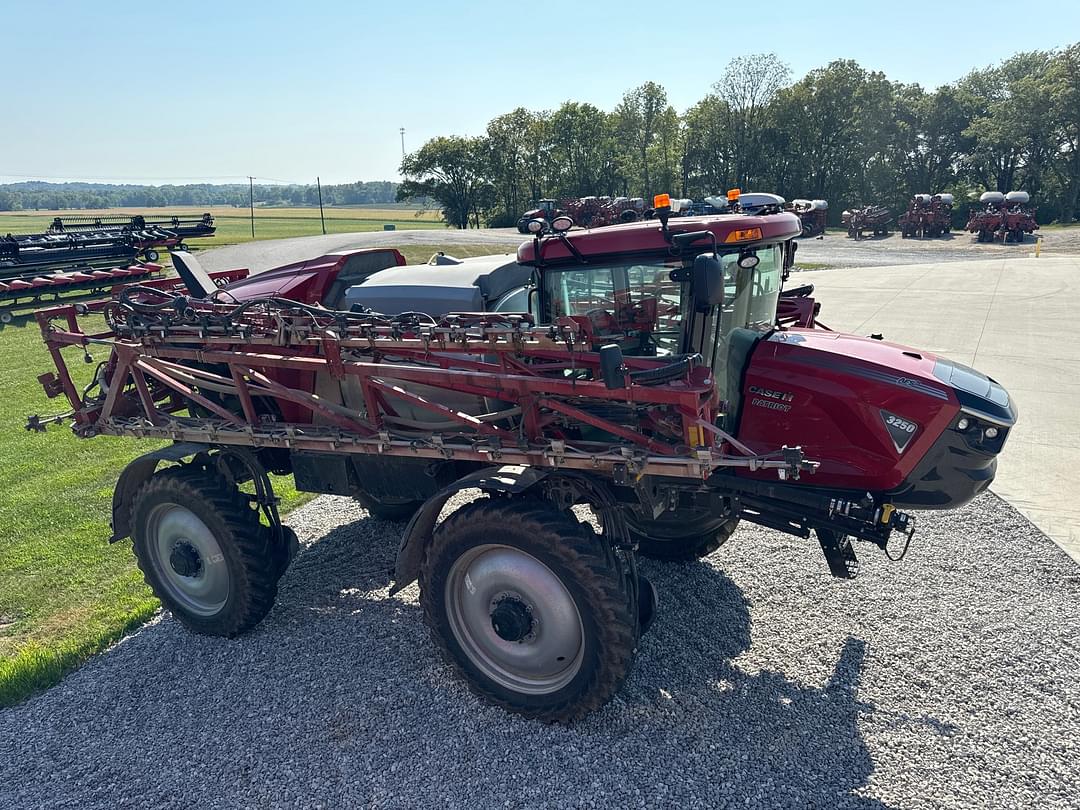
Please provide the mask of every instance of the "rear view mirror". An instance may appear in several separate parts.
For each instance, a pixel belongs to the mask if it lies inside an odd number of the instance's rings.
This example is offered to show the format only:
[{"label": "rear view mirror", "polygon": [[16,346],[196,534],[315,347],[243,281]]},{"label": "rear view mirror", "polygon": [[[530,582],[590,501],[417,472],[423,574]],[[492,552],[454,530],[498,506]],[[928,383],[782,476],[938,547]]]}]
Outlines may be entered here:
[{"label": "rear view mirror", "polygon": [[704,313],[714,306],[722,304],[724,299],[724,289],[723,268],[719,259],[709,254],[701,254],[695,258],[693,267],[692,286],[692,293],[697,310]]},{"label": "rear view mirror", "polygon": [[798,243],[793,240],[789,240],[784,246],[783,267],[784,270],[788,270],[794,265],[796,252],[798,248]]}]

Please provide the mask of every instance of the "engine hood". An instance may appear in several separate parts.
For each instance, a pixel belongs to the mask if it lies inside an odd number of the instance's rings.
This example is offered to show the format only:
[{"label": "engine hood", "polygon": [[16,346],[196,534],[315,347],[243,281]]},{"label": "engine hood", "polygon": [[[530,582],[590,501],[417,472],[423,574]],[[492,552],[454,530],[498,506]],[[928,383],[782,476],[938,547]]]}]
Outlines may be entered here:
[{"label": "engine hood", "polygon": [[843,371],[880,382],[892,383],[943,400],[950,399],[950,381],[935,374],[935,369],[943,360],[934,354],[887,341],[816,329],[794,328],[775,332],[768,338],[769,342],[800,346],[813,351],[798,355],[801,362]]},{"label": "engine hood", "polygon": [[801,361],[849,372],[865,378],[901,386],[943,400],[955,398],[964,412],[1003,426],[1011,426],[1017,419],[1016,408],[1005,388],[991,378],[972,368],[940,356],[888,341],[815,329],[793,328],[770,335],[769,341],[804,346],[813,350],[812,354],[800,356]]}]

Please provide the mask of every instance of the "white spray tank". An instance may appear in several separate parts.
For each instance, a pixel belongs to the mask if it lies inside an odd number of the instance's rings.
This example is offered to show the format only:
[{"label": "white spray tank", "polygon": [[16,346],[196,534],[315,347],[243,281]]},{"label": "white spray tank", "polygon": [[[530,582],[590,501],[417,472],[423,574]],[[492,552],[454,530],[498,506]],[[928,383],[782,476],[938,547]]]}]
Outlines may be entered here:
[{"label": "white spray tank", "polygon": [[987,191],[982,194],[979,199],[979,203],[990,204],[1000,204],[1005,201],[1005,197],[1000,191]]},{"label": "white spray tank", "polygon": [[1026,204],[1030,202],[1030,195],[1024,191],[1010,191],[1005,196],[1005,201],[1010,203],[1019,204]]}]

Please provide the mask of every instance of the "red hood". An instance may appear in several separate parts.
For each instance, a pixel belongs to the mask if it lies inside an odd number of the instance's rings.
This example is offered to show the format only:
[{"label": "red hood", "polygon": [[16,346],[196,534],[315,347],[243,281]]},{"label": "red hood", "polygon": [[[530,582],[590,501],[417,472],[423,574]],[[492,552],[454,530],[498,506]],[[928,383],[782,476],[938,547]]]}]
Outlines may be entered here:
[{"label": "red hood", "polygon": [[813,358],[822,364],[837,367],[851,365],[872,371],[864,366],[872,366],[899,379],[911,381],[911,387],[923,389],[927,394],[932,387],[936,396],[948,397],[948,389],[933,373],[939,358],[934,354],[888,341],[816,329],[791,328],[773,333],[767,341],[803,346],[814,351]]},{"label": "red hood", "polygon": [[[386,262],[381,266],[405,265],[405,259],[398,250],[391,248],[363,248],[333,253],[271,269],[230,284],[225,289],[235,300],[242,301],[275,296],[312,304],[323,302],[331,287],[353,257],[375,254],[386,254]],[[368,270],[355,277],[354,283],[358,283],[372,273]]]}]

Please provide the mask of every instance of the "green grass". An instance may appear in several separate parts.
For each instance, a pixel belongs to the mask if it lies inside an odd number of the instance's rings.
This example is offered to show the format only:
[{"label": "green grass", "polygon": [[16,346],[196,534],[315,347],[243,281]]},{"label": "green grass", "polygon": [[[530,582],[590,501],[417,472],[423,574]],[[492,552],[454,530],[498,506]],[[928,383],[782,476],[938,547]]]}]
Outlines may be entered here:
[{"label": "green grass", "polygon": [[[0,583],[0,707],[10,705],[56,682],[67,672],[153,615],[159,605],[143,582],[127,542],[112,546],[108,544],[112,488],[124,464],[159,445],[154,442],[112,437],[76,439],[67,426],[51,426],[44,435],[23,430],[27,415],[63,412],[67,400],[47,400],[35,377],[54,368],[33,319],[26,314],[0,329],[0,368],[4,368],[4,394],[0,401]],[[432,244],[404,247],[403,252],[410,262],[423,262],[439,249],[460,257],[491,254],[492,246]],[[81,383],[88,381],[96,362],[106,358],[99,347],[94,351],[94,364],[84,364],[80,351],[70,349],[64,354]],[[309,498],[296,492],[289,477],[274,481],[286,512]]]},{"label": "green grass", "polygon": [[[0,234],[41,232],[48,228],[55,216],[73,216],[123,213],[148,213],[200,215],[207,210],[214,215],[217,231],[213,237],[190,240],[191,247],[203,249],[224,245],[252,241],[249,210],[229,207],[175,207],[158,209],[117,209],[98,211],[11,212],[0,214]],[[342,233],[380,231],[389,223],[397,229],[445,229],[436,212],[405,207],[351,208],[325,209],[326,233]],[[255,238],[261,240],[322,234],[318,208],[255,208]]]}]

